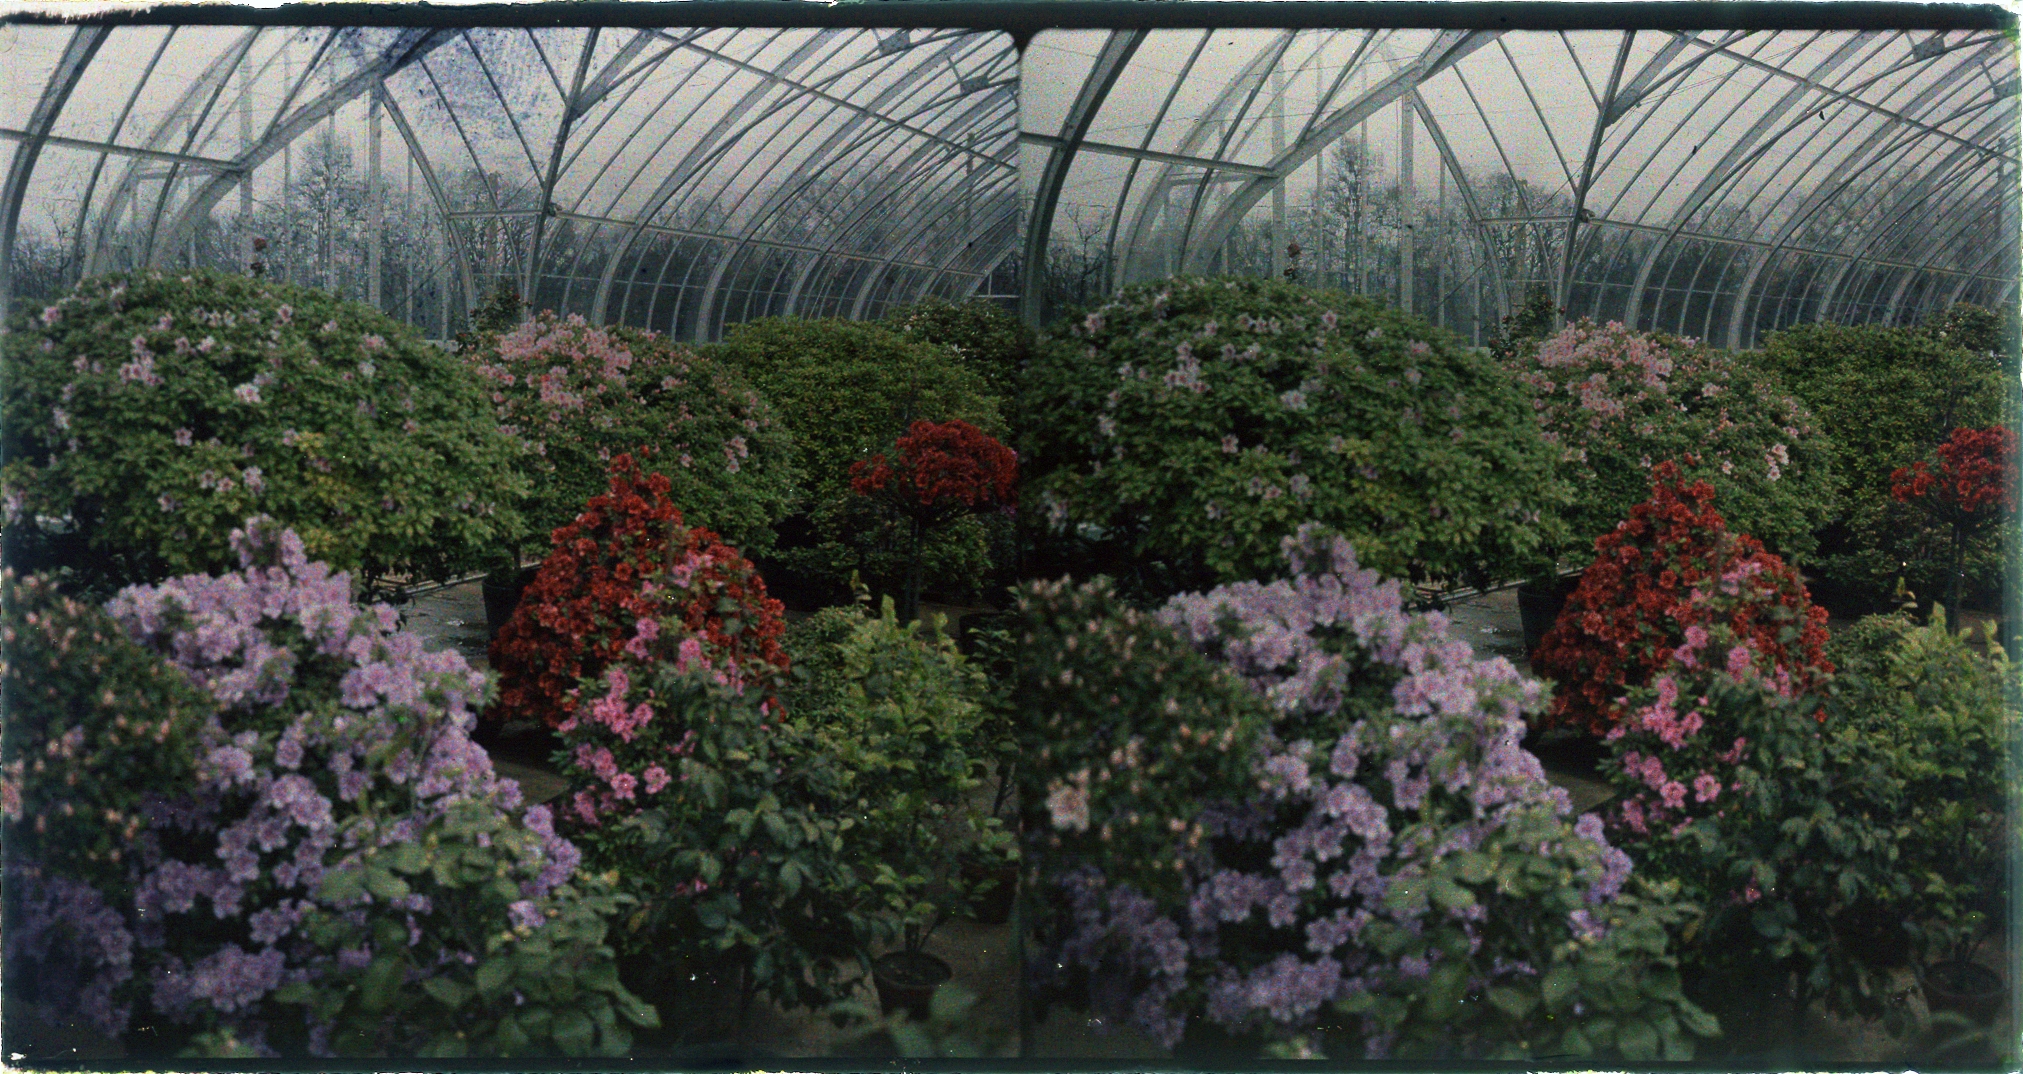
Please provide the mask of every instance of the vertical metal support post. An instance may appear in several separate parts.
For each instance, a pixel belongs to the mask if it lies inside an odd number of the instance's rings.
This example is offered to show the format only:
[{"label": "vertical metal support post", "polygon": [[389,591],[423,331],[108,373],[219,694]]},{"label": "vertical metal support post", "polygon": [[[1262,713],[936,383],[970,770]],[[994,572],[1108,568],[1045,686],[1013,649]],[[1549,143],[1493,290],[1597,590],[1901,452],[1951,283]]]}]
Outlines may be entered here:
[{"label": "vertical metal support post", "polygon": [[446,342],[450,339],[449,284],[451,273],[447,261],[446,248],[448,244],[446,230],[451,225],[447,219],[438,217],[436,225],[430,229],[432,262],[440,267],[437,288],[439,304],[439,338]]},{"label": "vertical metal support post", "polygon": [[[336,109],[332,109],[325,121],[326,140],[321,150],[324,159],[322,227],[319,246],[323,267],[324,289],[333,295],[337,294],[336,271],[336,244],[334,240],[334,164],[338,145],[335,124]],[[333,71],[328,77],[331,89],[335,88],[335,76]]]},{"label": "vertical metal support post", "polygon": [[[1324,186],[1326,174],[1326,153],[1316,154],[1314,188],[1311,206],[1311,224],[1315,246],[1313,280],[1314,286],[1325,286],[1327,265],[1326,261],[1328,231],[1324,225],[1325,217],[1323,209],[1325,203]],[[1316,52],[1314,113],[1319,116],[1325,105],[1320,67],[1318,62],[1319,50],[1317,46]]]},{"label": "vertical metal support post", "polygon": [[[405,294],[404,309],[404,318],[407,323],[415,324],[414,245],[410,238],[402,244],[402,281]],[[403,207],[401,224],[403,236],[409,236],[413,215],[413,189],[414,161],[411,153],[404,153],[405,166]]]},{"label": "vertical metal support post", "polygon": [[1471,290],[1472,303],[1471,316],[1473,324],[1473,334],[1474,346],[1482,346],[1482,296],[1484,284],[1481,270],[1474,274]]},{"label": "vertical metal support post", "polygon": [[[282,258],[283,282],[294,283],[295,223],[293,212],[292,151],[293,140],[284,143],[282,151],[282,187],[279,202],[284,233],[285,254]],[[287,38],[284,37],[281,52],[284,73],[283,84],[293,89],[292,57]]]},{"label": "vertical metal support post", "polygon": [[384,189],[382,179],[382,133],[379,89],[376,85],[368,100],[368,171],[367,302],[377,311],[382,311],[382,271],[384,216]]},{"label": "vertical metal support post", "polygon": [[[1270,238],[1270,276],[1274,279],[1283,279],[1286,268],[1285,248],[1287,240],[1286,211],[1286,183],[1289,177],[1279,179],[1272,189],[1272,220]],[[1275,63],[1270,70],[1272,122],[1272,151],[1274,161],[1283,154],[1285,137],[1284,106],[1284,78],[1282,70]]]},{"label": "vertical metal support post", "polygon": [[1443,159],[1437,170],[1437,192],[1436,205],[1437,231],[1435,259],[1435,303],[1433,311],[1434,324],[1446,327],[1446,270],[1451,251],[1447,212],[1447,170]]},{"label": "vertical metal support post", "polygon": [[1355,219],[1352,227],[1355,245],[1355,266],[1354,271],[1355,293],[1359,295],[1368,294],[1366,243],[1363,226],[1363,214],[1369,182],[1368,132],[1366,127],[1359,125],[1359,157],[1357,163],[1355,187]]},{"label": "vertical metal support post", "polygon": [[[237,272],[244,273],[249,272],[254,258],[253,246],[253,202],[252,189],[253,175],[250,170],[240,176],[239,187],[239,234]],[[252,145],[251,88],[251,76],[242,58],[239,74],[240,85],[239,118],[239,152],[242,157],[248,154]]]},{"label": "vertical metal support post", "polygon": [[1398,303],[1400,309],[1409,315],[1414,312],[1415,253],[1414,246],[1415,213],[1413,183],[1413,131],[1414,115],[1408,95],[1399,98],[1399,266],[1400,278]]}]

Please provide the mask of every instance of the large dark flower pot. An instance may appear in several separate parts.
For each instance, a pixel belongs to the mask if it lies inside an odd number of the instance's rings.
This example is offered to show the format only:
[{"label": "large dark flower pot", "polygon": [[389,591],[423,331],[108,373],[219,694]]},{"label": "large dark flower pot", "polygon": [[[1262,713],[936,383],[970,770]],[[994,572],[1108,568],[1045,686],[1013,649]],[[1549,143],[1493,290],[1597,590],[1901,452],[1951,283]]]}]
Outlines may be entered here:
[{"label": "large dark flower pot", "polygon": [[904,1008],[915,1021],[928,1019],[931,998],[935,990],[952,977],[952,968],[945,961],[923,952],[901,951],[882,956],[873,964],[874,980],[882,1008],[888,1015]]},{"label": "large dark flower pot", "polygon": [[1556,579],[1551,586],[1541,586],[1534,583],[1523,583],[1517,589],[1517,597],[1526,655],[1534,655],[1571,595],[1579,587],[1580,575]]},{"label": "large dark flower pot", "polygon": [[516,609],[526,588],[538,574],[538,567],[522,568],[508,583],[501,583],[489,574],[480,584],[485,610],[489,638],[495,638]]},{"label": "large dark flower pot", "polygon": [[1977,963],[1949,960],[1927,966],[1923,975],[1923,988],[1928,1007],[1934,1010],[1950,1010],[1975,1020],[1987,1020],[2006,1002],[2008,989],[1996,972]]}]

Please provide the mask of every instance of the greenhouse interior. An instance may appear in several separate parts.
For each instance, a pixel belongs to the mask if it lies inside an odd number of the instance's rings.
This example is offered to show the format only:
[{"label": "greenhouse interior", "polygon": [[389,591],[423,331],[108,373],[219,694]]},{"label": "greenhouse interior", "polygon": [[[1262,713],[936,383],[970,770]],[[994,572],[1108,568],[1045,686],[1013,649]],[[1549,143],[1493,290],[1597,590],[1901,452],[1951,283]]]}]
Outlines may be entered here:
[{"label": "greenhouse interior", "polygon": [[656,1069],[996,1060],[1212,1071],[1281,1060],[1798,1068],[2016,1063],[2023,615],[2019,597],[2019,58],[2014,13],[1967,6],[1566,5],[698,3],[471,10],[466,24],[415,9],[132,11],[2,22],[0,240],[0,1029],[11,1064],[142,1070],[186,1060],[619,1061]]}]

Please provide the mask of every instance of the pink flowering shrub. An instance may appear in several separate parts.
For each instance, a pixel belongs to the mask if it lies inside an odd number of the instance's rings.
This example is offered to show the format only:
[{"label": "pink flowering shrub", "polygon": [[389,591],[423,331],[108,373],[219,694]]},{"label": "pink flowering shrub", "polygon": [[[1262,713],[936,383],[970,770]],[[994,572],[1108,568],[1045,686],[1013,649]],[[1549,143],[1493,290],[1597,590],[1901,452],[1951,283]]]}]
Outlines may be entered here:
[{"label": "pink flowering shrub", "polygon": [[1353,540],[1367,562],[1401,579],[1475,583],[1526,576],[1557,541],[1559,506],[1571,496],[1529,411],[1528,391],[1507,370],[1428,323],[1365,299],[1269,279],[1179,279],[1124,290],[1115,300],[1063,323],[1035,354],[1021,402],[1023,503],[1039,508],[1056,564],[1083,577],[1105,570],[1127,588],[1160,596],[1226,582],[1269,577],[1283,566],[1278,545],[1305,523],[1323,524]]},{"label": "pink flowering shrub", "polygon": [[[361,609],[350,602],[348,577],[307,559],[298,536],[257,518],[232,535],[242,569],[220,576],[193,575],[119,593],[107,610],[125,636],[203,693],[213,708],[191,734],[188,780],[146,788],[138,817],[105,816],[126,839],[125,875],[75,904],[126,935],[122,1027],[153,1048],[182,1040],[193,1054],[331,1055],[622,1054],[630,1040],[619,1019],[650,1026],[655,1013],[616,983],[604,923],[621,905],[598,880],[577,875],[578,850],[555,834],[545,807],[522,810],[516,785],[499,779],[467,733],[490,684],[452,652],[425,652],[418,636],[395,631],[391,608]],[[67,889],[60,883],[27,896],[47,902]]]},{"label": "pink flowering shrub", "polygon": [[575,315],[564,318],[547,313],[505,331],[480,335],[463,355],[488,388],[498,422],[531,445],[525,466],[534,486],[526,506],[530,535],[538,539],[575,518],[585,502],[603,489],[610,461],[619,454],[650,455],[653,466],[669,477],[673,499],[690,522],[715,530],[740,547],[762,550],[771,546],[773,524],[787,512],[795,482],[790,436],[771,408],[733,369],[652,333],[624,327],[598,328]]},{"label": "pink flowering shrub", "polygon": [[1920,766],[1891,765],[1882,735],[1846,735],[1822,706],[1830,693],[1819,679],[1800,681],[1758,657],[1756,640],[1717,620],[1694,632],[1647,684],[1633,689],[1620,701],[1627,714],[1609,733],[1602,769],[1619,794],[1608,818],[1614,838],[1634,854],[1645,876],[1676,881],[1705,914],[1692,955],[1705,975],[1701,987],[1709,994],[1736,996],[1778,989],[1795,974],[1797,1010],[1823,998],[1838,1014],[1882,1015],[1894,957],[1886,932],[1864,931],[1863,925],[1893,919],[1901,953],[1901,923],[1917,918],[1910,881],[1900,867],[1899,830],[1917,804],[1904,794],[1903,772]]},{"label": "pink flowering shrub", "polygon": [[891,921],[870,916],[874,895],[868,879],[851,870],[845,839],[852,823],[844,791],[852,777],[801,722],[790,718],[780,704],[786,669],[749,651],[712,644],[674,603],[657,618],[640,617],[614,660],[583,682],[573,713],[560,727],[563,745],[554,762],[570,784],[562,819],[585,853],[587,868],[615,870],[622,888],[640,907],[615,941],[661,983],[702,965],[742,981],[747,996],[763,994],[784,1007],[821,1007],[842,998],[852,986],[841,970],[848,960],[867,967],[871,943],[892,936]]},{"label": "pink flowering shrub", "polygon": [[1687,480],[1704,479],[1714,487],[1732,528],[1755,537],[1786,559],[1802,558],[1817,546],[1813,534],[1830,518],[1837,492],[1830,445],[1804,405],[1761,367],[1669,334],[1636,332],[1617,322],[1600,327],[1583,320],[1521,353],[1508,364],[1536,394],[1530,403],[1548,440],[1557,447],[1579,493],[1569,516],[1573,542],[1565,551],[1584,553],[1594,539],[1612,530],[1645,495],[1654,463],[1697,453],[1701,461],[1686,472]]},{"label": "pink flowering shrub", "polygon": [[516,472],[522,447],[487,414],[481,386],[457,360],[428,345],[411,329],[369,308],[305,288],[201,270],[88,279],[54,304],[17,319],[1,343],[8,371],[0,403],[7,556],[21,570],[70,569],[101,590],[191,572],[227,572],[238,562],[225,536],[248,515],[267,514],[300,534],[309,555],[377,586],[388,574],[445,578],[492,559],[522,532],[517,502],[526,487]]},{"label": "pink flowering shrub", "polygon": [[[1503,660],[1477,661],[1438,614],[1405,614],[1399,584],[1359,568],[1349,544],[1306,531],[1286,544],[1292,579],[1175,597],[1156,618],[1190,646],[1194,661],[1234,677],[1266,708],[1243,777],[1152,813],[1138,768],[1168,759],[1165,749],[1050,756],[1036,782],[1049,786],[1043,870],[1059,895],[1039,973],[1057,965],[1083,976],[1096,1009],[1174,1045],[1190,1016],[1276,1041],[1283,1053],[1351,1057],[1504,1058],[1603,1051],[1634,1059],[1690,1057],[1689,1035],[1711,1036],[1714,1021],[1681,996],[1667,934],[1685,915],[1662,891],[1628,892],[1630,858],[1609,844],[1598,816],[1569,821],[1570,803],[1521,745],[1525,712],[1539,708],[1543,692]],[[1022,679],[1022,704],[1037,716],[1078,690],[1142,733],[1169,723],[1180,696],[1112,696],[1109,682],[1070,668],[1047,686],[1039,675]],[[1054,646],[1082,653],[1094,668],[1128,661],[1137,639],[1111,619],[1053,637],[1031,628],[1037,662]],[[1170,840],[1147,858],[1138,830]],[[1189,676],[1171,673],[1177,695]],[[1140,879],[1170,869],[1171,881]]]}]

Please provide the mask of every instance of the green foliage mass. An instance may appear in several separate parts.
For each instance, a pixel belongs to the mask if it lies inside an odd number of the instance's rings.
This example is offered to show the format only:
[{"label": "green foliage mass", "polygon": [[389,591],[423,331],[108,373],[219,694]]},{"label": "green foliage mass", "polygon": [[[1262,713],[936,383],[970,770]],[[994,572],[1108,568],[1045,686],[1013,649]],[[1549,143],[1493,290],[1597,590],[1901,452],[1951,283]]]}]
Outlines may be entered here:
[{"label": "green foliage mass", "polygon": [[[626,665],[632,673],[627,705],[650,705],[654,722],[687,727],[695,734],[664,759],[671,779],[663,790],[638,793],[636,811],[576,826],[570,836],[584,851],[586,868],[615,871],[619,888],[641,904],[612,939],[620,954],[643,968],[648,986],[670,984],[690,973],[714,972],[741,980],[747,996],[764,995],[782,1007],[825,1006],[843,998],[852,986],[840,969],[845,962],[863,962],[881,924],[870,914],[872,899],[850,865],[845,838],[857,822],[828,808],[849,776],[774,708],[780,687],[776,668],[759,661],[745,662],[742,688],[726,685],[708,667],[658,660]],[[588,769],[572,756],[559,753],[555,762],[581,786],[592,784]],[[585,689],[602,691],[604,682],[586,679]]]},{"label": "green foliage mass", "polygon": [[1898,911],[1884,916],[1909,928],[1929,959],[1956,958],[2005,910],[2005,803],[2007,744],[2019,727],[2014,675],[2004,650],[1989,639],[1977,650],[1968,631],[1952,632],[1941,608],[1929,623],[1918,627],[1903,615],[1869,616],[1835,639],[1828,652],[1839,670],[1830,706],[1832,734],[1847,748],[1874,751],[1882,777],[1867,792],[1890,807],[1885,817],[1898,846],[1897,870],[1911,888]]},{"label": "green foliage mass", "polygon": [[[1002,440],[1006,429],[988,383],[941,346],[913,340],[883,325],[832,320],[767,319],[735,326],[723,342],[705,349],[707,354],[728,364],[754,384],[793,434],[800,487],[793,515],[780,525],[779,543],[767,562],[839,596],[846,596],[849,576],[855,570],[881,591],[896,592],[908,566],[910,528],[849,488],[850,463],[886,451],[914,420],[963,420]],[[964,588],[991,570],[989,522],[970,517],[943,527],[922,541],[925,586],[930,589]]]},{"label": "green foliage mass", "polygon": [[120,862],[143,823],[142,800],[154,790],[186,785],[194,779],[196,732],[216,709],[210,697],[154,655],[133,644],[101,610],[60,594],[46,577],[19,578],[10,570],[0,574],[0,621],[7,659],[0,666],[0,702],[7,715],[0,733],[0,814],[5,814],[8,861],[29,861],[107,891],[126,883],[130,863]]},{"label": "green foliage mass", "polygon": [[850,609],[826,609],[788,639],[798,667],[809,670],[809,680],[787,699],[792,722],[809,733],[811,745],[846,774],[832,805],[835,812],[857,820],[848,837],[854,869],[901,924],[909,946],[915,946],[951,912],[967,908],[972,886],[955,866],[962,860],[1005,859],[1011,840],[996,818],[971,801],[981,783],[987,748],[984,679],[936,624],[899,623],[888,597],[878,617]]},{"label": "green foliage mass", "polygon": [[1275,574],[1281,566],[1279,543],[1303,523],[1320,523],[1350,537],[1364,562],[1388,575],[1426,581],[1478,583],[1524,576],[1550,548],[1568,488],[1555,474],[1556,458],[1531,415],[1529,395],[1508,371],[1425,322],[1369,300],[1277,281],[1181,278],[1137,288],[1056,328],[1043,343],[1027,376],[1020,418],[1028,504],[1060,536],[1055,557],[1081,574],[1104,570],[1151,596]]},{"label": "green foliage mass", "polygon": [[368,587],[391,573],[443,579],[487,561],[521,535],[519,443],[498,429],[480,385],[457,359],[424,343],[413,329],[370,309],[309,289],[206,271],[93,277],[47,309],[19,314],[2,346],[9,371],[0,410],[4,441],[8,552],[15,563],[36,569],[71,568],[80,584],[101,588],[235,566],[226,535],[249,515],[266,514],[300,534],[312,557],[361,574]]},{"label": "green foliage mass", "polygon": [[[2009,403],[1999,354],[1952,346],[1934,333],[1887,327],[1814,324],[1795,327],[1770,336],[1751,360],[1775,373],[1831,434],[1835,469],[1843,484],[1838,509],[1822,530],[1813,570],[1858,602],[1878,607],[1890,597],[1900,576],[1920,595],[1940,590],[1950,536],[1912,506],[1891,499],[1891,472],[1925,457],[1957,427],[1984,427],[2008,419]],[[1996,533],[1970,547],[1967,562],[1970,588],[1990,585],[2002,575],[2000,536]]]},{"label": "green foliage mass", "polygon": [[1013,315],[988,300],[974,299],[960,303],[931,299],[894,310],[884,318],[884,323],[907,337],[947,348],[963,365],[983,378],[992,394],[1008,399],[1015,390],[1018,376],[1031,357],[1035,341],[1034,332]]}]

